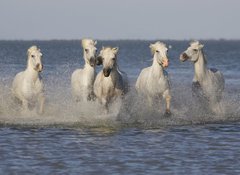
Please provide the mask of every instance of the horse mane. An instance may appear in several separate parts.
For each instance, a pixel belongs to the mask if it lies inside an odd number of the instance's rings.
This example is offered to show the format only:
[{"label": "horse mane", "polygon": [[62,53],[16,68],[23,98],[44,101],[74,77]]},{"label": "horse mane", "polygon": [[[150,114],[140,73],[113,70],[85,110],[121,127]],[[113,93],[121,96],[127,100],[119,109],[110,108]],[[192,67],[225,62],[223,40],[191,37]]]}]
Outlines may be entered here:
[{"label": "horse mane", "polygon": [[81,44],[83,48],[86,48],[88,46],[95,46],[96,44],[96,42],[94,40],[90,39],[82,39]]},{"label": "horse mane", "polygon": [[110,49],[111,51],[112,47],[108,46],[106,46],[101,49],[103,50],[109,50]]},{"label": "horse mane", "polygon": [[204,53],[203,49],[201,49],[201,53],[203,57],[205,64],[207,64],[207,58],[205,54]]},{"label": "horse mane", "polygon": [[28,55],[34,51],[36,51],[40,52],[40,50],[41,49],[37,48],[38,47],[34,45],[30,47],[27,51],[27,55]]},{"label": "horse mane", "polygon": [[156,47],[157,45],[162,47],[166,47],[166,44],[162,42],[158,41],[153,44],[150,44],[151,53],[153,56],[156,50]]},{"label": "horse mane", "polygon": [[191,42],[190,40],[190,45],[199,45],[201,43],[197,40],[192,40]]}]

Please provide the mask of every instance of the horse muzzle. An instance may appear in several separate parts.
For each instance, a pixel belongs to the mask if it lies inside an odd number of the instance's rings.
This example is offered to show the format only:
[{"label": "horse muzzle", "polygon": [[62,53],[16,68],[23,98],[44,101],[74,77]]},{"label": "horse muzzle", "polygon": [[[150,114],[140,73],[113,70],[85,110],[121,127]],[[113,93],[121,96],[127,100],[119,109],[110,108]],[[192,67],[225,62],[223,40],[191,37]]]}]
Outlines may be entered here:
[{"label": "horse muzzle", "polygon": [[95,63],[95,58],[93,57],[91,57],[89,62],[91,67],[94,67],[96,62]]},{"label": "horse muzzle", "polygon": [[41,72],[42,72],[43,68],[43,65],[38,63],[35,68],[36,71]]},{"label": "horse muzzle", "polygon": [[103,73],[105,77],[109,77],[110,74],[112,69],[107,68],[109,69],[105,68],[103,69]]},{"label": "horse muzzle", "polygon": [[189,57],[186,53],[182,53],[180,56],[180,61],[184,62],[189,59]]},{"label": "horse muzzle", "polygon": [[164,68],[168,67],[169,63],[168,59],[166,58],[162,61],[162,65]]}]

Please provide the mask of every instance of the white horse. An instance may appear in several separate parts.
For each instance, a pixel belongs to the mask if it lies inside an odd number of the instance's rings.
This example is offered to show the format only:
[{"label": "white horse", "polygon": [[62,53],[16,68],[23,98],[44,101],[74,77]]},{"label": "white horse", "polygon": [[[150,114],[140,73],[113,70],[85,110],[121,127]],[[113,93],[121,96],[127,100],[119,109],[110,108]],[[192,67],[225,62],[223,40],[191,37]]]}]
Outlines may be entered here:
[{"label": "white horse", "polygon": [[27,53],[28,57],[27,66],[26,70],[21,72],[16,75],[13,81],[12,86],[12,91],[14,96],[22,102],[23,111],[28,112],[29,110],[29,105],[34,105],[38,101],[39,109],[38,113],[42,113],[45,99],[44,94],[44,86],[42,80],[42,79],[39,73],[42,71],[43,67],[41,60],[42,56],[41,50],[36,47],[37,46],[33,46],[28,49]]},{"label": "white horse", "polygon": [[154,98],[158,97],[158,98],[162,96],[166,101],[166,110],[165,114],[169,115],[170,113],[170,103],[171,99],[170,88],[170,84],[167,72],[163,69],[167,67],[168,67],[168,57],[167,55],[168,49],[164,43],[158,41],[158,42],[155,43],[150,45],[151,52],[153,56],[153,62],[152,66],[143,69],[140,74],[135,85],[137,92],[147,97],[150,104],[149,104],[151,107]]},{"label": "white horse", "polygon": [[83,52],[83,56],[85,61],[85,65],[83,69],[78,69],[73,72],[71,79],[72,93],[76,101],[85,101],[94,100],[93,85],[95,78],[96,74],[95,70],[96,60],[96,52],[97,50],[95,46],[97,43],[97,42],[90,39],[83,39],[82,42]]},{"label": "white horse", "polygon": [[209,104],[213,112],[218,113],[220,113],[222,110],[219,103],[221,101],[223,90],[224,92],[224,85],[225,83],[223,75],[221,72],[214,68],[208,69],[207,66],[207,60],[204,54],[203,49],[204,45],[202,44],[198,41],[193,41],[187,49],[187,50],[183,52],[180,56],[180,60],[184,62],[184,61],[189,60],[194,63],[194,75],[192,88],[194,96],[198,97],[198,100],[204,100],[204,102],[209,102]]},{"label": "white horse", "polygon": [[94,83],[94,92],[96,96],[103,105],[104,105],[106,112],[108,111],[108,107],[110,102],[118,97],[120,97],[126,93],[128,85],[127,78],[126,74],[118,69],[117,60],[118,47],[113,48],[109,47],[103,48],[105,47],[103,47],[98,57],[97,56],[98,64],[103,64],[103,70],[99,72]]}]

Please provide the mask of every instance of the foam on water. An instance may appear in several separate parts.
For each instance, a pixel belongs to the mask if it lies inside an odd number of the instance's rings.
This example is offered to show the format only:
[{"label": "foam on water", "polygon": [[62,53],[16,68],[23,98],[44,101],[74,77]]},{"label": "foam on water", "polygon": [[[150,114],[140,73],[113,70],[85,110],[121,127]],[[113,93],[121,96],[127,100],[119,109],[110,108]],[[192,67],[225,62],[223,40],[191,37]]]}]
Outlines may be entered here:
[{"label": "foam on water", "polygon": [[53,85],[47,88],[46,97],[46,102],[44,114],[42,115],[37,114],[35,109],[28,113],[21,113],[21,108],[19,104],[15,102],[11,95],[10,86],[1,86],[0,117],[0,123],[3,125],[39,126],[57,126],[80,127],[106,127],[113,128],[134,126],[148,128],[158,128],[163,126],[196,124],[213,123],[236,121],[240,121],[240,116],[237,114],[240,112],[239,103],[239,97],[232,95],[232,96],[227,92],[225,93],[223,101],[223,106],[225,113],[220,115],[216,115],[204,109],[200,108],[198,104],[192,99],[191,90],[187,85],[177,85],[173,88],[172,109],[172,113],[171,117],[164,117],[164,100],[162,104],[157,103],[153,106],[149,107],[144,98],[138,96],[133,87],[131,90],[125,97],[123,101],[118,100],[111,105],[109,114],[105,114],[102,106],[97,101],[84,103],[82,102],[77,103],[72,99],[68,82],[62,82],[59,78],[59,83],[55,86],[57,82],[51,81]]}]

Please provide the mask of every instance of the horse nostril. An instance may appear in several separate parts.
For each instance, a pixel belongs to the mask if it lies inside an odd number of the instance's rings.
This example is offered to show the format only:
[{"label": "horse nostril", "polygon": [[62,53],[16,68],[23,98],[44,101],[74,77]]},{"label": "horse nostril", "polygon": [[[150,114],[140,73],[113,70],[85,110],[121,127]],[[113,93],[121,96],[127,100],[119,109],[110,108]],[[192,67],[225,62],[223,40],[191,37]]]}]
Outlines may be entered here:
[{"label": "horse nostril", "polygon": [[103,69],[103,73],[105,77],[108,77],[110,75],[111,71],[111,69]]},{"label": "horse nostril", "polygon": [[95,65],[95,59],[96,58],[92,57],[90,59],[90,65],[93,66]]},{"label": "horse nostril", "polygon": [[187,59],[188,57],[189,56],[185,53],[182,54],[182,55],[184,59]]},{"label": "horse nostril", "polygon": [[37,71],[41,72],[43,68],[43,65],[39,63],[37,63],[35,69]]}]

